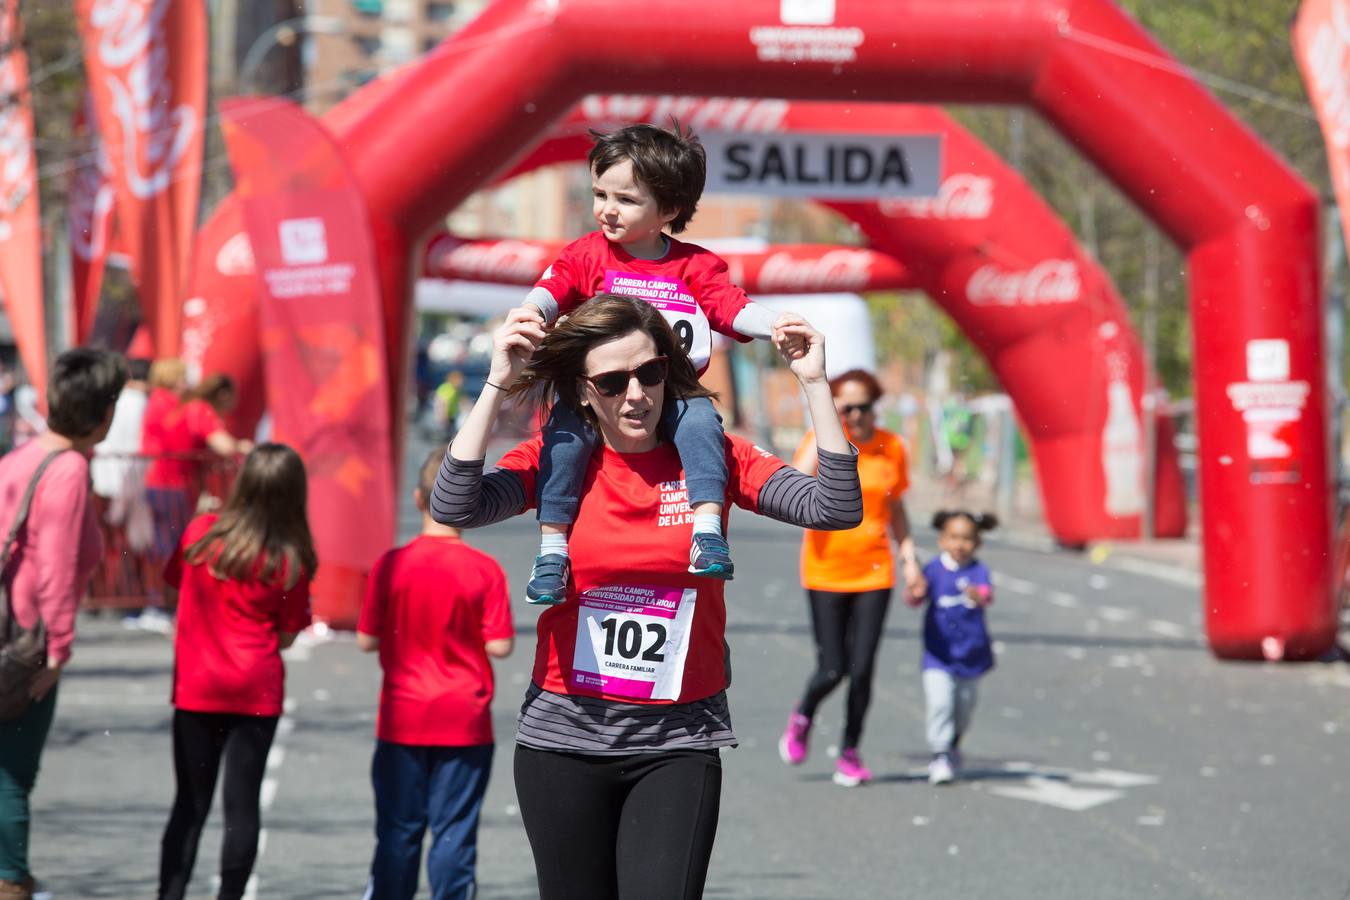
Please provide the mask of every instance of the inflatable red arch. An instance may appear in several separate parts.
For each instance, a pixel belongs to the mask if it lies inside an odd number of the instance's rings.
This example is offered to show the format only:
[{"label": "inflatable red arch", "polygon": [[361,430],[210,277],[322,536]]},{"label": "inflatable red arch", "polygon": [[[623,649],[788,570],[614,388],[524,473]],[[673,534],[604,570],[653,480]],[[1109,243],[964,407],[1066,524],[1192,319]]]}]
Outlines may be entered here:
[{"label": "inflatable red arch", "polygon": [[[718,95],[734,85],[736,94],[847,101],[1002,102],[1034,105],[1187,251],[1196,342],[1195,371],[1204,507],[1206,623],[1212,649],[1220,656],[1306,658],[1332,645],[1336,622],[1330,583],[1330,522],[1315,196],[1287,166],[1176,66],[1155,64],[1168,55],[1109,0],[961,0],[912,0],[891,5],[849,0],[751,0],[735,5],[709,0],[653,0],[641,18],[617,0],[500,0],[420,64],[374,86],[375,95],[398,102],[364,102],[335,110],[327,122],[344,147],[367,200],[378,247],[390,358],[400,357],[407,332],[408,257],[437,220],[544,134],[554,120],[581,97],[621,84],[628,92]],[[1077,378],[1079,356],[1040,355],[1033,364],[1051,378]],[[617,55],[594,52],[595,35],[641,51]],[[392,403],[401,403],[402,384],[394,384]]]},{"label": "inflatable red arch", "polygon": [[[909,276],[953,316],[988,357],[1027,423],[1048,525],[1059,540],[1072,544],[1110,537],[1137,537],[1141,531],[1143,450],[1139,417],[1144,381],[1142,352],[1107,275],[1078,247],[1071,233],[1016,173],[941,110],[915,105],[617,96],[588,96],[503,181],[546,164],[583,159],[591,144],[590,130],[674,116],[703,132],[821,132],[846,125],[850,133],[938,134],[945,144],[939,196],[929,201],[828,203],[860,225],[876,244],[904,257],[922,277]],[[453,256],[461,269],[477,270],[487,280],[520,280],[522,264],[531,284],[551,257],[547,245],[513,241],[460,244],[444,232],[430,239],[425,256],[428,270]],[[1170,422],[1159,417],[1154,534],[1176,537],[1185,529],[1184,489],[1172,441]],[[257,326],[243,320],[248,297],[231,298],[239,339],[217,341],[205,367],[257,365],[249,341]],[[1074,354],[1075,379],[1049,378],[1040,363],[1047,353],[1061,359]],[[217,255],[207,246],[204,259]],[[226,293],[216,291],[218,307]]]}]

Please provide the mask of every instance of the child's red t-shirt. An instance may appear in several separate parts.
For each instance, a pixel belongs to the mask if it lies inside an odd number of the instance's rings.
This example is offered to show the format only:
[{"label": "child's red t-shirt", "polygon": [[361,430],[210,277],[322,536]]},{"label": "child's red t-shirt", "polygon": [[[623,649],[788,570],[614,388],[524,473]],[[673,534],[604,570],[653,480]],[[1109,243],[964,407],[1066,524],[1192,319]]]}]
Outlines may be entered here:
[{"label": "child's red t-shirt", "polygon": [[657,261],[635,258],[619,244],[610,241],[598,230],[568,244],[535,286],[547,289],[558,303],[560,315],[569,313],[583,302],[602,292],[640,297],[655,306],[669,322],[700,375],[709,365],[711,350],[711,329],[744,343],[751,339],[736,332],[732,323],[749,301],[748,295],[730,280],[727,265],[719,256],[699,246],[670,238],[667,253]]},{"label": "child's red t-shirt", "polygon": [[175,645],[173,705],[187,711],[270,716],[281,714],[284,695],[284,665],[280,656],[279,634],[300,632],[311,623],[309,580],[302,575],[293,588],[250,580],[221,579],[212,575],[207,564],[187,564],[183,558],[185,549],[205,534],[218,517],[212,513],[192,519],[165,570],[166,583],[179,589]]},{"label": "child's red t-shirt", "polygon": [[146,483],[148,487],[189,489],[200,476],[202,462],[185,457],[207,448],[206,440],[211,434],[224,429],[223,420],[211,405],[204,400],[193,398],[163,416],[158,443],[158,452],[172,458],[159,458],[152,461],[146,476]]},{"label": "child's red t-shirt", "polygon": [[[688,703],[714,695],[727,687],[724,582],[692,575],[687,570],[693,518],[679,458],[673,444],[665,443],[648,452],[621,454],[605,446],[591,458],[569,544],[572,572],[565,603],[547,609],[539,618],[533,681],[546,691],[635,703]],[[742,438],[727,434],[725,445],[728,478],[723,524],[731,503],[756,512],[761,487],[786,463]],[[534,437],[506,453],[497,465],[520,476],[526,498],[535,496],[540,440]]]},{"label": "child's red t-shirt", "polygon": [[357,630],[380,639],[379,656],[384,675],[377,724],[378,739],[394,743],[425,746],[470,746],[494,743],[489,705],[494,691],[493,672],[483,644],[487,641],[509,638],[514,634],[505,573],[493,558],[455,538],[422,535],[402,547],[385,552],[371,572]]}]

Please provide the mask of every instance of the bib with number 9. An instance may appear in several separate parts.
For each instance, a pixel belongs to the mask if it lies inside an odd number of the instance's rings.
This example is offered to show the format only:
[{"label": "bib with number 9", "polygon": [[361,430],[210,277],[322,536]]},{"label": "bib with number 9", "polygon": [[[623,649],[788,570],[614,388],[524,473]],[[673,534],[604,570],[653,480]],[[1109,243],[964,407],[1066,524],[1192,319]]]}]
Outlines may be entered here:
[{"label": "bib with number 9", "polygon": [[659,310],[675,332],[681,348],[690,358],[696,371],[701,373],[708,367],[712,345],[710,323],[682,280],[664,275],[630,273],[618,270],[606,270],[604,290],[611,293],[640,297]]}]

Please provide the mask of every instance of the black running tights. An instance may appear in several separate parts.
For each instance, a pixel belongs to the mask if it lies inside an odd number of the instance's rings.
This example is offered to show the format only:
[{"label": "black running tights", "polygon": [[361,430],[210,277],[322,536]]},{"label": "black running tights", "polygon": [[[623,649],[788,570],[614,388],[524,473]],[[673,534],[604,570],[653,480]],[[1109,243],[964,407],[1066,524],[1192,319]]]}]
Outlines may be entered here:
[{"label": "black running tights", "polygon": [[535,859],[541,900],[695,900],[701,898],[717,827],[722,773],[720,756],[715,750],[677,750],[609,757],[536,750],[517,745],[513,773],[523,821]]},{"label": "black running tights", "polygon": [[223,788],[224,834],[221,858],[221,885],[217,900],[237,900],[242,897],[256,860],[260,823],[260,791],[269,752],[279,717],[193,712],[175,709],[173,721],[173,746],[177,791],[172,811],[163,836],[159,900],[180,900],[184,897],[193,869],[203,827],[208,815],[223,758],[225,774]]},{"label": "black running tights", "polygon": [[809,680],[798,708],[800,714],[813,719],[818,706],[847,676],[849,680],[846,719],[842,749],[857,748],[870,700],[875,661],[890,600],[891,588],[850,593],[807,590],[817,651],[817,668]]}]

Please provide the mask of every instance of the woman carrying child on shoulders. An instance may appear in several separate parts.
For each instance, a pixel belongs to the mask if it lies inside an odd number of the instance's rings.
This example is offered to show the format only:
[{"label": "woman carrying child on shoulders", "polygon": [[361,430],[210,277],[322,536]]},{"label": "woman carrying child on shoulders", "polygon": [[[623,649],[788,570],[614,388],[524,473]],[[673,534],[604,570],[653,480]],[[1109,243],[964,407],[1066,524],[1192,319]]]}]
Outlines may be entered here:
[{"label": "woman carrying child on shoulders", "polygon": [[[520,514],[533,504],[541,471],[541,438],[526,441],[503,456],[494,472],[483,473],[484,455],[493,420],[505,395],[534,387],[535,397],[553,398],[590,422],[605,443],[588,461],[573,536],[573,562],[562,602],[540,615],[533,675],[518,722],[514,777],[523,822],[532,847],[542,900],[691,900],[701,896],[717,827],[722,777],[720,749],[736,745],[728,703],[725,583],[690,572],[686,553],[690,532],[683,461],[659,427],[664,407],[677,400],[707,395],[669,325],[646,301],[600,294],[547,334],[531,313],[515,309],[496,333],[489,383],[448,450],[430,505],[434,520],[459,527],[483,526]],[[729,473],[722,505],[818,529],[855,527],[862,511],[855,456],[842,431],[825,378],[823,337],[798,317],[784,317],[774,341],[805,392],[819,443],[819,478],[810,478],[743,439],[728,435],[721,454]]]}]

